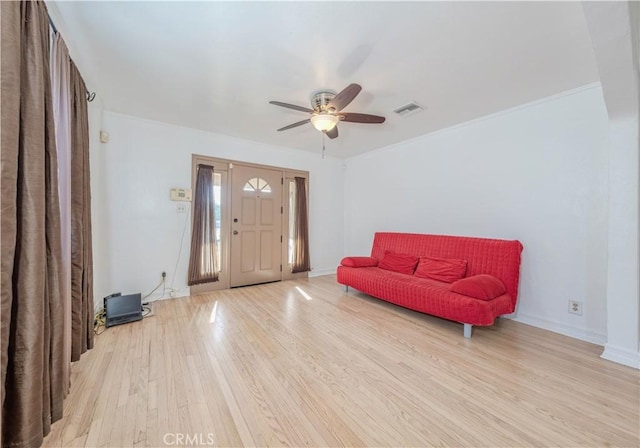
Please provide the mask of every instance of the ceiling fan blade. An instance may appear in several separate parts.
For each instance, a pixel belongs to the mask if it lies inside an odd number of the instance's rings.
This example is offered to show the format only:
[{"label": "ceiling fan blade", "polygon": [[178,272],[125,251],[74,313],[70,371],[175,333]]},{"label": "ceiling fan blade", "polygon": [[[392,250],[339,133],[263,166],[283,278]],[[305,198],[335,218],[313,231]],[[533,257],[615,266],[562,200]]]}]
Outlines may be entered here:
[{"label": "ceiling fan blade", "polygon": [[326,132],[326,134],[330,139],[334,139],[338,137],[339,133],[338,132],[338,127],[336,126],[330,130]]},{"label": "ceiling fan blade", "polygon": [[373,124],[377,124],[385,122],[385,117],[373,115],[357,113],[341,113],[340,116],[341,121],[349,122],[362,123]]},{"label": "ceiling fan blade", "polygon": [[335,96],[332,100],[328,103],[327,108],[332,108],[336,111],[340,111],[344,108],[358,95],[362,88],[359,84],[352,83]]},{"label": "ceiling fan blade", "polygon": [[279,129],[276,131],[283,131],[297,127],[303,125],[307,123],[310,123],[310,119],[306,119],[289,125]]},{"label": "ceiling fan blade", "polygon": [[268,103],[275,105],[295,110],[303,112],[312,113],[313,113],[313,110],[308,108],[287,103],[285,103],[277,101],[271,101]]}]

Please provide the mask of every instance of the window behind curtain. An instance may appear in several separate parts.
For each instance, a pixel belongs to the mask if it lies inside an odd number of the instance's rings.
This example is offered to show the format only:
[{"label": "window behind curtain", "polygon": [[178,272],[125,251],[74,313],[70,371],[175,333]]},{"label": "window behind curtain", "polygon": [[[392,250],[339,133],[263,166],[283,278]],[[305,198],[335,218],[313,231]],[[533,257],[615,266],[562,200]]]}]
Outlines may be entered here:
[{"label": "window behind curtain", "polygon": [[214,202],[214,210],[215,248],[215,267],[216,265],[219,272],[221,268],[221,261],[222,257],[221,252],[222,248],[221,233],[221,221],[222,217],[221,206],[222,184],[222,173],[214,172],[213,184]]},{"label": "window behind curtain", "polygon": [[[220,253],[217,244],[220,240],[219,217],[216,221],[216,207],[219,214],[219,207],[220,201],[215,200],[216,192],[214,170],[212,166],[201,164],[197,166],[196,184],[193,207],[194,211],[188,278],[188,286],[218,281]],[[218,185],[217,192],[221,190]]]},{"label": "window behind curtain", "polygon": [[288,218],[288,248],[287,252],[288,256],[288,260],[287,261],[290,266],[293,264],[294,250],[295,218],[295,196],[296,198],[295,182],[291,179],[288,186],[288,211],[289,209]]}]

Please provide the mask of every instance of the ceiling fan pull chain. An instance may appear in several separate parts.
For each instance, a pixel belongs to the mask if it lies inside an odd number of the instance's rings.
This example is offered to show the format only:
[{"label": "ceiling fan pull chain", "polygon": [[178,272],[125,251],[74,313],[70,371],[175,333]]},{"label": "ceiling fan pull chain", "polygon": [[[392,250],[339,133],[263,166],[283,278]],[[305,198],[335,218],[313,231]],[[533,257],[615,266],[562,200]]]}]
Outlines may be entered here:
[{"label": "ceiling fan pull chain", "polygon": [[325,157],[325,139],[326,131],[322,131],[322,159],[326,158]]}]

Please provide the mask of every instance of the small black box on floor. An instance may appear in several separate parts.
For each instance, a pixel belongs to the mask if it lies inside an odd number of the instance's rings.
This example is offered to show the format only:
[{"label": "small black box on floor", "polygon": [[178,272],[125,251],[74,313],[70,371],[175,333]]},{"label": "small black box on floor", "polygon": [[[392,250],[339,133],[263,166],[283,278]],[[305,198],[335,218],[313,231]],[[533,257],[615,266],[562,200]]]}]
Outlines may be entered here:
[{"label": "small black box on floor", "polygon": [[122,295],[120,293],[116,293],[104,298],[104,306],[106,317],[106,327],[142,320],[142,314],[141,293]]}]

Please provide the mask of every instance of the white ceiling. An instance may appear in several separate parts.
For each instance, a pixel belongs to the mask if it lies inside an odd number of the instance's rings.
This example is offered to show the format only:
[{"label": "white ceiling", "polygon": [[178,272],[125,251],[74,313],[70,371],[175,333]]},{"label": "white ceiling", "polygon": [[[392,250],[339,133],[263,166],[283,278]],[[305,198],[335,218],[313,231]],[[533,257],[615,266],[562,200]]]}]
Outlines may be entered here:
[{"label": "white ceiling", "polygon": [[[303,113],[267,104],[272,99],[308,107],[311,92],[325,87],[338,91],[353,81],[362,85],[363,91],[344,111],[385,115],[388,121],[381,125],[341,123],[339,139],[327,141],[327,154],[347,157],[392,144],[599,80],[593,50],[580,3],[390,2],[363,3],[359,2],[255,2],[50,2],[64,35],[91,84],[89,88],[99,94],[106,110],[292,148],[320,152],[322,135],[308,124],[282,133],[275,129],[308,117]],[[412,101],[427,107],[425,111],[405,118],[394,116],[393,109]]]}]

